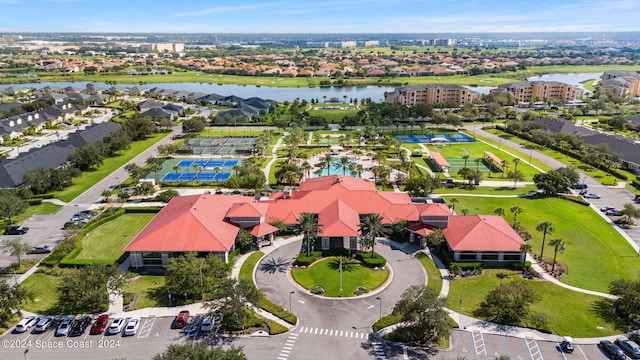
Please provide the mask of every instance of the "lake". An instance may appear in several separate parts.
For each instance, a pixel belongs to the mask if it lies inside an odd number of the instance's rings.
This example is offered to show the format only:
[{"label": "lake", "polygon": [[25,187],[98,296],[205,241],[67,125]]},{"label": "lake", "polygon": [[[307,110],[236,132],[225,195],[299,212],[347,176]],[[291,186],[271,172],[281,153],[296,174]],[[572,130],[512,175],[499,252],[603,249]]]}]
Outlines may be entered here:
[{"label": "lake", "polygon": [[[347,96],[347,101],[356,98],[360,101],[368,98],[375,102],[384,102],[384,93],[394,91],[394,87],[385,86],[339,87],[289,88],[248,85],[197,83],[153,83],[153,84],[138,85],[149,89],[155,87],[178,90],[184,90],[209,94],[214,93],[226,96],[233,95],[245,98],[254,97],[275,100],[279,102],[292,101],[297,99],[309,101],[313,98],[323,102],[324,96],[328,98],[336,97],[341,101]],[[562,73],[537,76],[528,78],[529,81],[541,80],[548,81],[558,81],[583,88],[581,83],[591,79],[599,79],[602,73]],[[41,82],[28,84],[10,85],[0,85],[2,89],[11,86],[33,87],[37,89],[50,85],[63,88],[68,86],[72,86],[84,89],[89,82]],[[496,88],[489,86],[465,87],[482,94],[488,94],[490,90]],[[92,82],[97,86],[108,88],[112,86],[101,82]],[[119,84],[117,86],[129,87],[137,84]]]}]

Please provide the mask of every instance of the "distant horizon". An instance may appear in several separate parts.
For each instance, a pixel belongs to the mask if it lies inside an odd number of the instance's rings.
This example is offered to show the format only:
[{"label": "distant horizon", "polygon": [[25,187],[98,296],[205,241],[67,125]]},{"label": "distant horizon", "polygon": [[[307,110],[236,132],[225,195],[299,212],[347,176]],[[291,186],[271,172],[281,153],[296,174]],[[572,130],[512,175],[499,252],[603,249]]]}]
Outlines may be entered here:
[{"label": "distant horizon", "polygon": [[637,20],[640,16],[640,0],[577,0],[567,3],[551,0],[526,1],[522,0],[501,0],[485,1],[451,0],[443,3],[430,0],[353,0],[349,1],[327,0],[310,1],[306,0],[240,0],[232,4],[199,0],[178,3],[165,0],[148,1],[46,0],[0,0],[0,33],[127,33],[210,34],[217,33],[240,34],[262,33],[291,34],[303,33],[314,34],[382,34],[497,33],[635,32],[640,30]]}]

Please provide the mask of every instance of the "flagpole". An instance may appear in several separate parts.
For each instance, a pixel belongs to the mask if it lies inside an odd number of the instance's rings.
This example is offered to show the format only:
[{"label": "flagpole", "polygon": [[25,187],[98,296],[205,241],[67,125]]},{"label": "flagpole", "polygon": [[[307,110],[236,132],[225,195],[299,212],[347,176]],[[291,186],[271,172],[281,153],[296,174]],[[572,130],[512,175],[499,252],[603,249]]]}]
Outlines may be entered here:
[{"label": "flagpole", "polygon": [[342,282],[343,284],[342,279],[342,256],[340,256],[340,262],[339,266],[340,276],[340,292],[342,292],[342,287],[343,289]]}]

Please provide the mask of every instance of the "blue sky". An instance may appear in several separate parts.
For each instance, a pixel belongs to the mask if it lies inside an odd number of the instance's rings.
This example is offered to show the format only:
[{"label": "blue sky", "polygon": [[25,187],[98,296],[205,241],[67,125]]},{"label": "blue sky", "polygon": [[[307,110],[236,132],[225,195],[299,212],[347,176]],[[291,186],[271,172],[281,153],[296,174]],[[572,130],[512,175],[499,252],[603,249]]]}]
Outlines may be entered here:
[{"label": "blue sky", "polygon": [[200,0],[178,1],[156,0],[0,0],[0,32],[158,32],[255,33],[259,32],[280,33],[371,33],[509,32],[625,31],[640,31],[640,0],[443,0],[275,0],[271,1],[241,0]]}]

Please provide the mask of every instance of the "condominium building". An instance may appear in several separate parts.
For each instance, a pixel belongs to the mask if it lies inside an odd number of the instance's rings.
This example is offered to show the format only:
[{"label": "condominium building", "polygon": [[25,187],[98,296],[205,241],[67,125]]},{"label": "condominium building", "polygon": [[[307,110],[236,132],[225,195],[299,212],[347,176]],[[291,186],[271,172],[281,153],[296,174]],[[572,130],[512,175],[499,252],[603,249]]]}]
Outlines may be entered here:
[{"label": "condominium building", "polygon": [[436,104],[444,102],[448,100],[452,100],[459,104],[472,103],[479,99],[480,94],[471,90],[457,85],[441,84],[426,84],[428,85],[405,86],[396,88],[394,92],[385,93],[385,102],[393,104],[404,104],[408,106],[419,104]]},{"label": "condominium building", "polygon": [[614,92],[624,97],[627,96],[640,96],[640,75],[636,72],[617,70],[613,70],[604,72],[598,85],[598,91],[609,92]]},{"label": "condominium building", "polygon": [[551,99],[565,101],[582,99],[584,94],[584,90],[571,85],[554,81],[526,81],[500,85],[495,89],[490,92],[507,92],[513,95],[516,102],[544,101],[547,99]]}]

